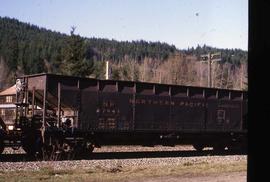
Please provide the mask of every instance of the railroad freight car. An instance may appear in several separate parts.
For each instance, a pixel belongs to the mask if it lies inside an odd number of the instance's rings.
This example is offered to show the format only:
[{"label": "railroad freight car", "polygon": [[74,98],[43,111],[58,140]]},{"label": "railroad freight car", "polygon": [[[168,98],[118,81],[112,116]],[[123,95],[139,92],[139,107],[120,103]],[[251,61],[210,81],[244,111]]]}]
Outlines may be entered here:
[{"label": "railroad freight car", "polygon": [[[21,145],[28,154],[32,155],[45,153],[50,155],[56,152],[61,153],[90,153],[94,148],[104,145],[142,145],[146,146],[163,145],[173,146],[180,144],[192,144],[196,150],[201,150],[205,147],[212,147],[216,150],[220,150],[246,147],[247,141],[247,93],[243,91],[210,88],[149,83],[125,81],[103,80],[49,74],[25,75],[17,79],[16,112],[16,117],[13,130],[17,131],[16,139],[12,142],[17,145]],[[7,135],[1,136],[3,145],[10,142]]]}]

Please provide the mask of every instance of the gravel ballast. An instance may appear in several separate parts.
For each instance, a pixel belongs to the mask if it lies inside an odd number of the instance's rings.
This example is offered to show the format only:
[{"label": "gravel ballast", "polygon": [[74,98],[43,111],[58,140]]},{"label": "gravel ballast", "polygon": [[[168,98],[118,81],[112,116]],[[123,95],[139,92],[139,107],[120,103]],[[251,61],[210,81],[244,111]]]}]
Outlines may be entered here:
[{"label": "gravel ballast", "polygon": [[[216,164],[228,164],[238,162],[247,162],[247,155],[229,155],[227,156],[203,156],[181,157],[173,157],[151,158],[127,159],[118,159],[78,160],[52,161],[42,161],[20,162],[0,162],[0,170],[3,171],[29,170],[33,171],[48,167],[52,168],[56,170],[64,170],[83,169],[106,168],[111,169],[109,168],[126,167],[142,167],[153,166],[180,165],[201,163]],[[154,147],[128,146],[116,146],[118,147],[110,146],[105,147],[97,148],[93,152],[125,152],[148,151],[181,151],[194,150],[192,146],[161,147],[161,146]],[[7,149],[3,153],[12,153],[12,151]],[[21,153],[24,153],[22,149]],[[19,154],[19,151],[15,152]]]},{"label": "gravel ballast", "polygon": [[168,165],[183,165],[191,163],[192,164],[200,163],[219,164],[228,164],[247,160],[247,156],[239,155],[234,155],[232,156],[212,156],[194,157],[190,157],[156,158],[152,158],[130,159],[117,159],[95,160],[84,160],[62,161],[48,161],[26,162],[0,162],[0,170],[3,171],[29,170],[38,170],[46,167],[50,167],[56,170],[60,170],[85,169],[90,169],[99,167],[104,168],[115,168],[120,166],[123,167],[137,166],[140,167]]}]

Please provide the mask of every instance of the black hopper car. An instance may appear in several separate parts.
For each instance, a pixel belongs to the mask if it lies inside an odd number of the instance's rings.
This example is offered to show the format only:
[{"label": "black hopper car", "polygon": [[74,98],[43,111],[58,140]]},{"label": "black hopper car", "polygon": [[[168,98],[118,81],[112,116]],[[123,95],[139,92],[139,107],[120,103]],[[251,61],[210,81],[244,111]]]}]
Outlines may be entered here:
[{"label": "black hopper car", "polygon": [[26,75],[17,79],[16,110],[16,117],[12,131],[7,132],[3,126],[1,130],[0,147],[2,151],[5,146],[22,147],[30,155],[50,156],[57,153],[68,154],[84,154],[91,153],[95,147],[99,147],[103,145],[136,145],[151,146],[158,145],[171,146],[185,144],[192,144],[196,150],[201,150],[205,147],[212,147],[216,150],[233,149],[244,149],[247,145],[247,93],[243,91],[198,87],[125,81],[103,80],[49,74]]}]

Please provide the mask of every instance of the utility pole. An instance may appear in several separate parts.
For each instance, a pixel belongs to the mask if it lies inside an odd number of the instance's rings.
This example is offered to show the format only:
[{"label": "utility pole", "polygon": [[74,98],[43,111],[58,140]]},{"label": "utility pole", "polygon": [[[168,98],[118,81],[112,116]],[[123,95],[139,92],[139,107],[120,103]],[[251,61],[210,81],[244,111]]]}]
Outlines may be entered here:
[{"label": "utility pole", "polygon": [[201,55],[201,59],[204,60],[200,62],[207,62],[208,64],[208,87],[212,87],[212,63],[216,61],[221,61],[221,53],[219,52],[217,53],[212,53],[214,54],[209,53],[204,55]]}]

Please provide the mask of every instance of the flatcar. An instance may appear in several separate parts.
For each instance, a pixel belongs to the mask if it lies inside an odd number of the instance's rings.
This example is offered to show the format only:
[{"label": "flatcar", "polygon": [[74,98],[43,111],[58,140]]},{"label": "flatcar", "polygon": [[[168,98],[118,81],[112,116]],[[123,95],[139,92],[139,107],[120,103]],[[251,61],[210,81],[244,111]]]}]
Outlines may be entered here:
[{"label": "flatcar", "polygon": [[247,148],[247,92],[236,90],[163,84],[112,80],[102,80],[50,74],[45,74],[27,75],[18,77],[16,83],[16,117],[12,133],[1,130],[0,148],[4,148],[6,144],[20,146],[30,155],[45,155],[50,156],[55,153],[76,154],[87,154],[92,152],[94,148],[106,145],[134,145],[153,146],[157,145],[172,146],[184,144],[193,145],[196,150],[202,150],[206,147],[212,147],[216,150]]}]

